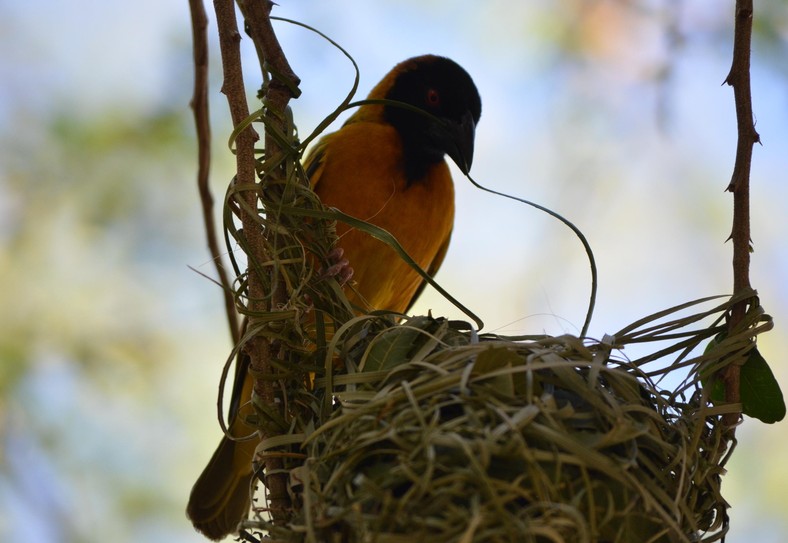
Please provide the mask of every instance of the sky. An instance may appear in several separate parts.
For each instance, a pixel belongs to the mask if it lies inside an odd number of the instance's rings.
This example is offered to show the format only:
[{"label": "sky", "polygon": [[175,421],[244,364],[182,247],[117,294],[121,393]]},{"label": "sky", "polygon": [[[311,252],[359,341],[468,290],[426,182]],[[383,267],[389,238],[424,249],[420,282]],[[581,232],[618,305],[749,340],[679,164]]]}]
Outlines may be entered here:
[{"label": "sky", "polygon": [[[133,220],[92,219],[109,196],[79,180],[127,168],[128,147],[121,136],[100,148],[100,160],[71,141],[69,156],[45,149],[55,125],[66,140],[76,132],[53,121],[64,117],[112,127],[132,119],[174,110],[178,127],[190,123],[191,65],[187,2],[61,3],[46,0],[38,3],[0,3],[0,137],[6,151],[0,169],[0,248],[8,249],[30,202],[53,209],[51,231],[43,237],[36,258],[6,253],[1,269],[8,300],[25,299],[44,313],[4,303],[9,322],[29,322],[39,339],[1,409],[0,539],[38,543],[105,540],[201,542],[181,513],[191,483],[218,441],[214,393],[220,365],[230,350],[217,289],[190,268],[211,276],[212,268],[202,242],[190,139],[175,146],[182,162],[155,148],[135,179],[144,188],[162,183],[162,191],[122,192],[139,215]],[[591,337],[612,333],[640,317],[694,298],[731,292],[730,193],[723,192],[732,171],[736,132],[732,90],[722,83],[729,68],[732,2],[695,2],[505,2],[467,3],[466,10],[451,2],[283,1],[273,13],[318,27],[352,54],[361,69],[359,99],[399,60],[428,52],[453,57],[474,77],[483,101],[472,174],[480,184],[543,204],[568,218],[584,232],[595,251],[601,278]],[[452,244],[437,281],[485,320],[485,330],[504,334],[577,333],[584,319],[589,290],[588,268],[582,248],[566,227],[533,209],[477,191],[455,170],[457,217]],[[783,65],[788,24],[778,19],[776,42],[756,42],[753,47],[753,102],[762,144],[754,149],[752,180],[753,238],[752,282],[777,326],[759,342],[781,383],[786,383],[788,284],[786,153],[788,146],[788,90]],[[786,444],[785,422],[770,426],[749,419],[744,421],[722,490],[732,506],[730,541],[782,542],[788,534],[783,508],[788,471],[780,453]],[[303,138],[338,104],[352,86],[353,68],[341,53],[305,29],[277,22],[276,30],[293,67],[302,80],[303,96],[291,104]],[[226,103],[219,91],[218,47],[212,33],[213,187],[218,196],[231,176]],[[90,364],[75,363],[80,353],[59,348],[52,335],[89,342],[97,330],[109,337],[146,339],[101,342]],[[413,310],[462,318],[439,294],[428,291]],[[41,155],[54,161],[38,178],[19,177]],[[251,48],[244,45],[249,95],[257,85]],[[135,367],[149,352],[166,358]],[[101,366],[104,359],[126,361],[114,367]],[[68,186],[86,194],[72,201]],[[112,194],[130,189],[111,184]],[[53,460],[52,449],[69,453]]]}]

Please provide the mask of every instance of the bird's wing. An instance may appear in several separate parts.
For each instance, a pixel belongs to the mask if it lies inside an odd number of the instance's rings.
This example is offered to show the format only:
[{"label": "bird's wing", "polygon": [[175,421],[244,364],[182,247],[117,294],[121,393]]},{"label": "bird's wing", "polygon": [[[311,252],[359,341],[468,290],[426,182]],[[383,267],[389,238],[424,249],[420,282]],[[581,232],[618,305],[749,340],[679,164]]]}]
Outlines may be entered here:
[{"label": "bird's wing", "polygon": [[319,139],[319,140],[306,156],[303,163],[303,167],[311,186],[313,190],[315,190],[322,174],[324,168],[327,148],[329,143],[333,138],[334,134],[329,134]]}]

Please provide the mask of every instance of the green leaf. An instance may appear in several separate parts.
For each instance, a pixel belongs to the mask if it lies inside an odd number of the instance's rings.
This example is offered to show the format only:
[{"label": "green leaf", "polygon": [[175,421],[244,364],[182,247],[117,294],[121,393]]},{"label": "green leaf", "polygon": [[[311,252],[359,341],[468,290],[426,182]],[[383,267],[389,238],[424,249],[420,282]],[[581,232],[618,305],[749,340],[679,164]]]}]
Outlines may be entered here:
[{"label": "green leaf", "polygon": [[[515,353],[504,347],[493,347],[480,352],[477,356],[474,366],[473,373],[476,375],[483,375],[492,373],[498,370],[522,364],[524,361],[522,357]],[[489,378],[489,381],[496,390],[508,396],[514,395],[515,391],[515,381],[512,373],[506,373]],[[517,378],[522,378],[522,374],[517,374]]]},{"label": "green leaf", "polygon": [[771,424],[782,420],[786,414],[786,407],[781,389],[770,368],[755,346],[749,353],[747,360],[741,369],[740,380],[740,390],[743,413],[751,417],[758,419],[767,424]]},{"label": "green leaf", "polygon": [[390,370],[409,361],[412,354],[428,340],[440,323],[437,319],[426,317],[413,317],[404,324],[387,329],[379,334],[369,348],[360,370],[365,372],[382,371]]},{"label": "green leaf", "polygon": [[[754,345],[740,370],[740,398],[743,414],[770,424],[782,420],[786,414],[786,407],[781,389],[769,366],[758,350]],[[725,387],[723,381],[716,375],[709,375],[710,372],[701,369],[700,375],[703,386],[709,390],[709,398],[713,403],[725,403]],[[706,347],[704,354],[708,354],[726,339],[727,334],[723,332],[713,338]]]},{"label": "green leaf", "polygon": [[[714,403],[723,403],[725,400],[725,389],[723,381],[715,374],[710,375],[708,369],[700,369],[700,379],[702,384],[705,389],[709,390],[709,399]],[[727,336],[727,332],[721,332],[711,339],[709,343],[704,350],[704,354],[708,354],[724,340]]]}]

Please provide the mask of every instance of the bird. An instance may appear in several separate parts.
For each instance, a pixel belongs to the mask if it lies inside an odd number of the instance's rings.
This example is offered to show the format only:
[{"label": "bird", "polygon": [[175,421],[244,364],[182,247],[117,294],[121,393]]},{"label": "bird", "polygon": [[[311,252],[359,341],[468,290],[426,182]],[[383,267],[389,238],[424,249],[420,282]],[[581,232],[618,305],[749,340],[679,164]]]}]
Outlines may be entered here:
[{"label": "bird", "polygon": [[[466,70],[449,58],[424,54],[399,63],[371,90],[366,100],[336,132],[323,136],[306,156],[303,166],[312,187],[324,205],[383,228],[394,236],[414,261],[431,276],[437,272],[446,254],[454,224],[454,184],[445,158],[447,154],[464,175],[471,170],[476,128],[481,115],[481,100],[476,85]],[[256,440],[237,441],[225,436],[192,489],[186,511],[195,528],[210,539],[217,540],[237,531],[238,524],[248,515],[253,474],[252,461],[257,444]],[[405,313],[425,287],[424,279],[383,242],[360,230],[338,222],[337,227],[338,246],[352,268],[353,281],[345,288],[349,298],[358,308]],[[237,365],[229,416],[229,434],[234,437],[250,436],[256,429],[244,421],[243,411],[248,410],[253,378],[247,375],[248,360]]]}]

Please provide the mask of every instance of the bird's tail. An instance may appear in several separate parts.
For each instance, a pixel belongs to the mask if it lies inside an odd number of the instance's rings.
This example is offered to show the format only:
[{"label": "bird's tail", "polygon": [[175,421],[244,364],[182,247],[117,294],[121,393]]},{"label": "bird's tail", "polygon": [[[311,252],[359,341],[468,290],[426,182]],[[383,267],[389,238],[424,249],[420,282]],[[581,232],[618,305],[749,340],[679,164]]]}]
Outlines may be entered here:
[{"label": "bird's tail", "polygon": [[186,511],[195,528],[211,540],[219,540],[229,534],[236,532],[239,523],[247,516],[250,506],[251,486],[253,473],[252,466],[252,459],[257,444],[256,440],[236,441],[224,437],[192,489]]}]

